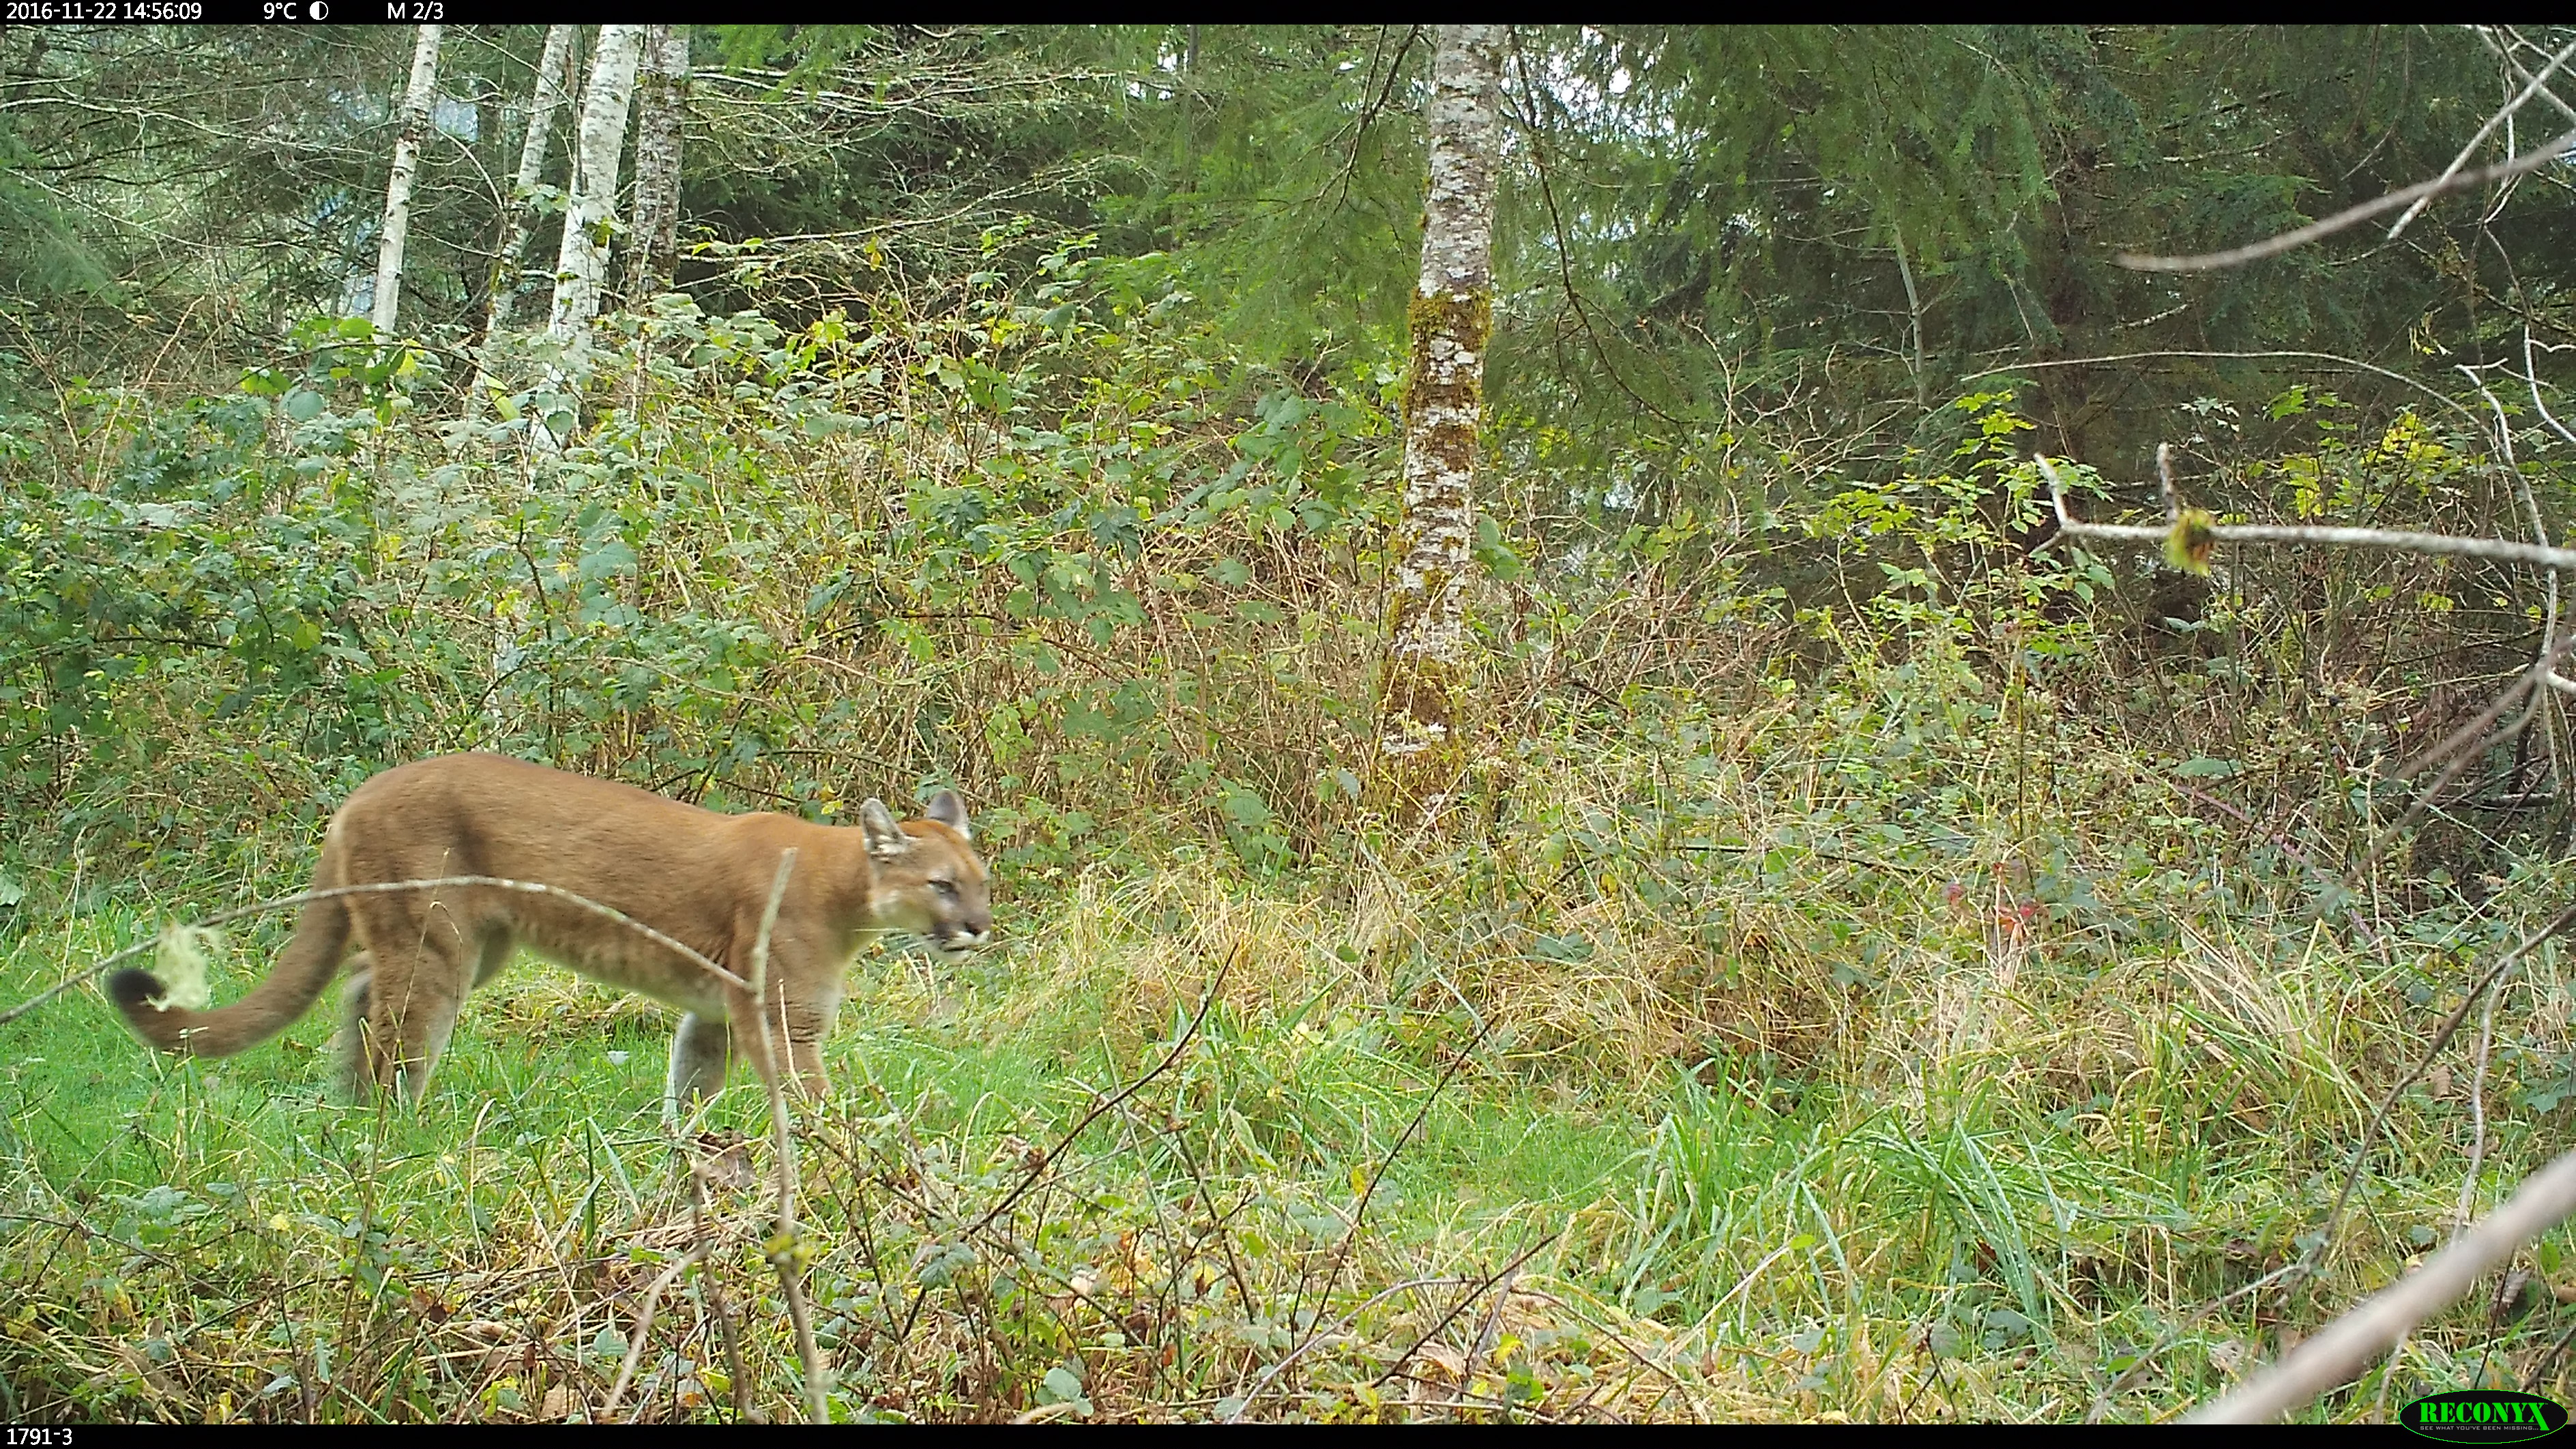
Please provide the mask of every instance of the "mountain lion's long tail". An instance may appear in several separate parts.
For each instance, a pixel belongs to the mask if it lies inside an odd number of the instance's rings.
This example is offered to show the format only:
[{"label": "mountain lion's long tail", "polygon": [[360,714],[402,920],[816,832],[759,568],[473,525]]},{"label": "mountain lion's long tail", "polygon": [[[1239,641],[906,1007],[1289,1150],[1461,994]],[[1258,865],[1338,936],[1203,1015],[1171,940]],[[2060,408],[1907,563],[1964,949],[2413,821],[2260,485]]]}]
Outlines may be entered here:
[{"label": "mountain lion's long tail", "polygon": [[267,977],[239,1002],[216,1010],[159,1009],[150,1004],[167,990],[149,971],[127,968],[109,980],[108,991],[136,1033],[157,1048],[216,1058],[237,1053],[274,1035],[302,1016],[336,975],[350,931],[347,909],[340,898],[307,902],[293,936]]}]

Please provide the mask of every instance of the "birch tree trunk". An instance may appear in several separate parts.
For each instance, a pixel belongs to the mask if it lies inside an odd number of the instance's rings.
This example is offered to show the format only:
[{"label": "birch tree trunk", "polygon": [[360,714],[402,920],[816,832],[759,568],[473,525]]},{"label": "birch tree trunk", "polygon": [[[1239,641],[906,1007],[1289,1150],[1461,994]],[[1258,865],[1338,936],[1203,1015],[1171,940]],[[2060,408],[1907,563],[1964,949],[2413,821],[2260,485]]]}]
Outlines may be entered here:
[{"label": "birch tree trunk", "polygon": [[1461,709],[1466,661],[1464,590],[1473,567],[1474,487],[1485,344],[1492,322],[1491,240],[1499,154],[1499,87],[1505,28],[1496,24],[1438,26],[1431,91],[1425,108],[1430,155],[1421,270],[1410,312],[1411,372],[1404,404],[1406,430],[1402,514],[1392,550],[1399,559],[1387,614],[1388,644],[1381,675],[1378,760],[1373,793],[1393,814],[1412,815],[1453,777],[1462,754]]},{"label": "birch tree trunk", "polygon": [[[565,101],[576,25],[551,25],[538,65],[529,118],[489,279],[481,337],[487,346],[513,321],[517,308],[523,258],[533,220],[533,191],[540,181],[556,118]],[[479,362],[462,404],[469,419],[478,412],[487,389],[485,368]]]},{"label": "birch tree trunk", "polygon": [[549,332],[564,339],[576,335],[598,311],[608,256],[608,235],[614,211],[626,124],[645,27],[637,25],[602,25],[580,110],[572,184],[557,265]]},{"label": "birch tree trunk", "polygon": [[689,87],[689,30],[686,26],[656,25],[648,27],[638,88],[637,164],[634,212],[630,229],[624,295],[629,307],[637,306],[670,284],[675,268],[683,110]]},{"label": "birch tree trunk", "polygon": [[578,27],[570,25],[551,25],[537,70],[528,125],[513,180],[512,192],[495,258],[483,332],[487,338],[514,320],[523,253],[532,228],[533,212],[532,192],[540,182],[557,115],[568,97],[567,86],[572,50]]},{"label": "birch tree trunk", "polygon": [[376,339],[391,339],[398,315],[400,281],[407,237],[411,191],[434,91],[441,27],[434,25],[419,25],[411,71],[399,111],[398,127],[381,230],[371,318]]}]

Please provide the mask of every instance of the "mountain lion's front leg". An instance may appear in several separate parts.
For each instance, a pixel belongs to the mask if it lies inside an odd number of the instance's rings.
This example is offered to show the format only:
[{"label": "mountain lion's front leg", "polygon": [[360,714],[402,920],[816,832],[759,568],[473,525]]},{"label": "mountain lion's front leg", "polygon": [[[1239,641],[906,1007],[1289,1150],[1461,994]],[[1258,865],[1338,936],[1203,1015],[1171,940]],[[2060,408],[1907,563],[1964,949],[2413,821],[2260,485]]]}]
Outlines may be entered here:
[{"label": "mountain lion's front leg", "polygon": [[765,1057],[764,1048],[775,1051],[789,1072],[783,1085],[817,1102],[829,1096],[829,1085],[820,1050],[822,1038],[828,1034],[838,1001],[817,1001],[802,997],[782,998],[773,991],[768,1003],[767,1020],[737,1019],[734,1028],[737,1051],[749,1059],[766,1084],[777,1079],[776,1064]]}]

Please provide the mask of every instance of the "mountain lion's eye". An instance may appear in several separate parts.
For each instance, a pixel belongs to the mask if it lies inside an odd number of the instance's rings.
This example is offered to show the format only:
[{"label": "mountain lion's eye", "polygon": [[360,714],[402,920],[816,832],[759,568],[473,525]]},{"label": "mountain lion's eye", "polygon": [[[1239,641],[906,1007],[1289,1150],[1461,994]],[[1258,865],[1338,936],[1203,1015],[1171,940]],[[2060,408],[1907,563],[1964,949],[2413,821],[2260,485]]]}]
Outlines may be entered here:
[{"label": "mountain lion's eye", "polygon": [[929,883],[940,893],[945,896],[955,896],[956,892],[955,886],[948,880],[934,880]]}]

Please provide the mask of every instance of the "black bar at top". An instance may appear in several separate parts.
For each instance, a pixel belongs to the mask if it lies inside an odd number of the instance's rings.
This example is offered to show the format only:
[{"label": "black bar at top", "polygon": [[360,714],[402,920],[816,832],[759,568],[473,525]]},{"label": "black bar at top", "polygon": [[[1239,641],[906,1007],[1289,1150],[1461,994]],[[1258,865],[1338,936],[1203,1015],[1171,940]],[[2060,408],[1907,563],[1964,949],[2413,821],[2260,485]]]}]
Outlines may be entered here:
[{"label": "black bar at top", "polygon": [[469,25],[591,23],[727,23],[741,20],[740,9],[703,0],[0,0],[0,27],[151,25],[369,26],[430,24]]}]

